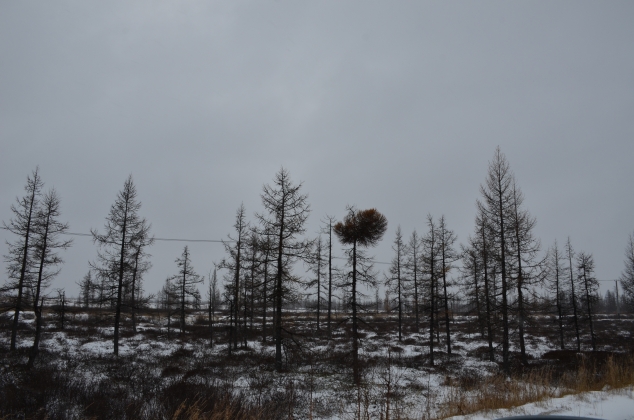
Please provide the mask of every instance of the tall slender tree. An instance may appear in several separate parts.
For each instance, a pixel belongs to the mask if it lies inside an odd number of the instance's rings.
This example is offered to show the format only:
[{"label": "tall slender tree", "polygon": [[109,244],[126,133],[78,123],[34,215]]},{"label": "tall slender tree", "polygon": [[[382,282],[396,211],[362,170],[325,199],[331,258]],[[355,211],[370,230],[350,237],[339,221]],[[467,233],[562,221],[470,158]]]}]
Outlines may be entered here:
[{"label": "tall slender tree", "polygon": [[564,268],[562,264],[563,257],[556,240],[548,254],[547,274],[549,282],[549,287],[555,297],[555,307],[557,314],[560,347],[563,351],[565,348],[564,333],[564,310],[564,293],[563,282]]},{"label": "tall slender tree", "polygon": [[209,286],[207,291],[208,305],[208,312],[209,334],[209,343],[210,347],[213,347],[214,341],[214,328],[213,330],[215,313],[218,303],[219,299],[219,295],[216,269],[214,266],[213,275],[210,271],[209,276]]},{"label": "tall slender tree", "polygon": [[353,207],[348,207],[348,213],[342,222],[339,222],[332,228],[342,244],[352,246],[347,250],[348,262],[351,268],[345,287],[350,289],[350,300],[349,304],[351,309],[352,331],[353,379],[356,384],[360,383],[360,371],[358,354],[359,344],[358,323],[359,323],[357,302],[358,288],[358,283],[364,283],[369,286],[375,286],[375,277],[372,272],[372,268],[361,249],[377,245],[387,228],[387,219],[375,209],[357,210]]},{"label": "tall slender tree", "polygon": [[187,245],[185,246],[181,257],[177,258],[176,261],[179,270],[177,274],[171,277],[171,280],[178,294],[179,303],[180,321],[179,325],[181,333],[185,331],[186,321],[186,311],[189,306],[193,306],[191,301],[196,295],[197,289],[197,285],[203,282],[204,279],[195,272],[191,262],[191,256]]},{"label": "tall slender tree", "polygon": [[146,247],[152,245],[154,241],[154,237],[141,238],[138,242],[134,244],[129,256],[130,274],[130,305],[133,332],[137,333],[137,325],[136,316],[138,309],[148,303],[148,299],[143,299],[142,294],[143,289],[142,284],[144,274],[152,267],[151,262],[149,260],[150,255],[145,251]]},{"label": "tall slender tree", "polygon": [[322,229],[322,233],[328,234],[328,271],[327,302],[327,325],[328,335],[331,335],[332,308],[333,286],[333,267],[332,244],[332,237],[333,227],[336,222],[336,218],[333,216],[326,215],[325,220],[321,220],[326,224]]},{"label": "tall slender tree", "polygon": [[310,279],[307,283],[307,287],[311,290],[309,293],[312,294],[312,288],[315,290],[316,312],[316,327],[317,331],[320,331],[321,306],[322,300],[321,296],[323,287],[325,262],[323,242],[321,236],[318,236],[314,242],[314,247],[310,255],[309,264],[309,270],[312,275]]},{"label": "tall slender tree", "polygon": [[415,331],[418,333],[420,329],[420,307],[422,274],[421,267],[421,240],[416,231],[413,231],[409,241],[405,248],[405,254],[404,267],[409,285],[409,289],[412,299],[412,309],[414,313]]},{"label": "tall slender tree", "polygon": [[435,317],[437,306],[439,269],[438,265],[439,257],[439,247],[437,235],[438,232],[436,223],[431,215],[427,215],[427,220],[428,230],[422,239],[423,250],[422,255],[423,270],[426,276],[427,288],[429,292],[428,298],[429,328],[429,354],[430,366],[434,366],[435,361],[434,356],[434,335],[436,323]]},{"label": "tall slender tree", "polygon": [[457,238],[453,231],[449,230],[446,225],[444,214],[440,219],[438,225],[438,240],[441,274],[443,286],[443,297],[445,324],[447,353],[451,356],[451,342],[450,327],[448,286],[450,286],[447,276],[449,272],[453,267],[453,263],[458,260],[458,256],[454,248],[454,244]]},{"label": "tall slender tree", "polygon": [[585,308],[590,330],[592,350],[596,352],[596,338],[593,323],[594,308],[598,299],[598,294],[599,284],[594,274],[594,260],[592,255],[581,251],[577,256],[576,266],[577,270],[577,277],[584,291]]},{"label": "tall slender tree", "polygon": [[37,266],[37,273],[33,286],[32,301],[36,327],[34,341],[31,349],[27,366],[31,369],[38,354],[42,325],[43,292],[50,282],[61,270],[58,266],[63,263],[63,259],[59,256],[58,250],[65,250],[71,246],[73,240],[64,240],[59,237],[68,231],[68,224],[59,221],[60,213],[60,200],[54,188],[45,194],[35,217],[34,242],[34,249],[33,256]]},{"label": "tall slender tree", "polygon": [[21,198],[16,198],[17,203],[10,206],[13,216],[8,223],[3,222],[3,227],[18,237],[13,242],[8,244],[8,255],[4,256],[7,267],[9,282],[3,289],[13,291],[15,295],[13,306],[14,311],[11,332],[10,351],[14,351],[16,347],[17,333],[20,313],[23,305],[23,295],[30,280],[33,262],[32,258],[32,240],[34,219],[41,196],[41,191],[43,187],[43,182],[39,174],[39,166],[27,178],[25,187],[26,195]]},{"label": "tall slender tree", "polygon": [[513,234],[511,242],[514,249],[515,262],[514,266],[516,271],[515,282],[517,293],[517,306],[518,326],[521,360],[524,365],[528,365],[528,360],[526,352],[525,337],[525,323],[529,313],[524,296],[525,289],[540,280],[540,274],[542,271],[543,261],[537,260],[537,255],[540,250],[540,241],[534,236],[533,231],[536,224],[536,219],[531,216],[526,210],[522,209],[524,198],[523,194],[516,185],[514,178],[512,188],[513,205],[512,212],[511,223],[513,230]]},{"label": "tall slender tree", "polygon": [[293,264],[296,260],[306,258],[310,250],[312,242],[298,237],[305,232],[305,223],[310,213],[310,208],[307,195],[301,193],[302,183],[293,184],[287,169],[281,168],[275,176],[273,185],[264,185],[261,198],[266,213],[256,215],[261,225],[263,235],[270,236],[275,245],[274,254],[276,258],[275,265],[275,283],[273,293],[275,304],[275,326],[274,330],[275,346],[275,367],[277,371],[282,371],[282,307],[295,280],[291,272]]},{"label": "tall slender tree", "polygon": [[386,285],[394,295],[394,303],[393,309],[397,309],[398,319],[398,340],[402,342],[403,314],[403,310],[405,295],[405,285],[403,273],[405,253],[405,246],[400,227],[398,225],[396,232],[392,248],[395,254],[392,260],[389,272],[389,277],[386,277]]},{"label": "tall slender tree", "polygon": [[230,270],[225,282],[225,288],[227,295],[231,301],[229,306],[231,311],[230,317],[232,325],[230,325],[229,330],[230,335],[229,340],[229,351],[231,348],[231,341],[236,350],[238,343],[238,329],[239,323],[238,319],[240,296],[240,284],[242,263],[242,251],[248,228],[248,223],[246,220],[246,210],[242,203],[236,213],[236,217],[234,225],[235,233],[235,238],[228,234],[228,240],[223,242],[225,251],[228,255],[220,263],[218,268]]},{"label": "tall slender tree", "polygon": [[489,350],[489,360],[493,362],[495,360],[493,343],[494,337],[494,326],[493,319],[496,305],[495,294],[495,268],[493,246],[493,240],[490,235],[489,227],[485,214],[480,214],[476,219],[476,235],[478,236],[479,252],[482,269],[484,288],[485,309],[486,317],[487,338]]},{"label": "tall slender tree", "polygon": [[269,301],[271,300],[270,287],[269,267],[272,261],[271,258],[273,247],[271,236],[264,234],[260,240],[262,249],[262,275],[261,294],[262,316],[262,342],[266,344],[267,338],[267,317],[269,305]]},{"label": "tall slender tree", "polygon": [[570,288],[570,296],[571,302],[573,309],[573,318],[575,330],[577,347],[577,352],[581,351],[581,347],[579,325],[578,319],[577,296],[575,289],[574,271],[573,260],[575,254],[571,244],[570,238],[569,236],[566,245],[566,256],[568,260],[569,264],[568,268],[569,270]]},{"label": "tall slender tree", "polygon": [[513,183],[514,178],[507,160],[498,146],[489,165],[487,176],[484,184],[480,188],[483,201],[477,201],[479,213],[483,214],[488,223],[487,227],[495,241],[496,255],[500,265],[501,283],[501,306],[503,337],[502,341],[503,359],[503,368],[506,373],[510,372],[510,345],[509,304],[508,297],[510,290],[510,280],[509,273],[512,255],[510,243],[513,233],[512,217],[514,208]]},{"label": "tall slender tree", "polygon": [[477,319],[477,327],[482,338],[486,337],[484,330],[485,328],[485,316],[482,307],[482,301],[481,267],[478,252],[478,245],[473,237],[469,237],[468,245],[461,245],[461,253],[462,265],[461,269],[462,275],[462,290],[468,304],[470,314],[474,309]]},{"label": "tall slender tree", "polygon": [[[620,282],[627,301],[631,307],[634,307],[634,233],[629,235],[625,253],[625,267],[620,278]],[[617,305],[619,304],[617,296]]]},{"label": "tall slender tree", "polygon": [[137,198],[137,191],[131,175],[125,181],[123,188],[119,193],[106,218],[105,233],[101,234],[95,229],[91,230],[93,240],[99,247],[96,262],[91,263],[91,267],[99,273],[102,278],[111,283],[111,289],[114,293],[115,318],[114,323],[114,354],[118,357],[119,349],[119,334],[122,305],[126,274],[130,272],[130,257],[138,244],[149,242],[151,226],[145,218],[140,217],[139,212],[141,205]]}]

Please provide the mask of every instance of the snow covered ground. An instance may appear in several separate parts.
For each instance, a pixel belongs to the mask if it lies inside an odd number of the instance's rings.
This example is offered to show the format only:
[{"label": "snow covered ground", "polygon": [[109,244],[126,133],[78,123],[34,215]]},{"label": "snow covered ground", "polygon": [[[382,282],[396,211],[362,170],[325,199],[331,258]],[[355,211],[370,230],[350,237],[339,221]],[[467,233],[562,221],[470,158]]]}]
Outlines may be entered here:
[{"label": "snow covered ground", "polygon": [[[496,346],[496,362],[488,361],[488,343],[478,334],[472,333],[474,319],[456,316],[452,328],[452,355],[448,357],[442,340],[437,346],[436,367],[430,369],[428,361],[427,333],[405,330],[401,342],[394,332],[393,317],[381,316],[362,329],[360,355],[367,363],[363,371],[365,388],[359,390],[350,385],[349,340],[343,327],[336,328],[330,340],[323,334],[314,334],[314,321],[305,315],[289,317],[288,322],[298,333],[299,346],[289,339],[284,352],[289,368],[280,374],[272,369],[274,347],[270,337],[265,345],[257,335],[250,337],[247,348],[238,348],[228,357],[224,330],[217,324],[217,338],[222,343],[209,348],[206,325],[193,316],[188,317],[189,331],[182,336],[172,329],[171,340],[167,337],[166,318],[155,315],[138,316],[138,333],[133,334],[128,325],[120,339],[120,359],[113,358],[112,325],[99,314],[73,313],[65,331],[59,331],[51,321],[44,330],[41,345],[45,362],[63,369],[70,365],[77,375],[72,381],[84,381],[87,386],[105,386],[115,382],[131,390],[150,384],[160,391],[151,390],[153,398],[174,384],[199,386],[212,383],[229,391],[238,398],[258,405],[261,398],[287,398],[290,389],[295,397],[295,416],[304,419],[310,408],[312,417],[327,420],[354,418],[360,407],[368,413],[369,418],[381,418],[389,402],[392,418],[432,418],[445,411],[448,394],[462,385],[466,394],[482,388],[484,380],[499,373],[500,349]],[[629,388],[572,395],[524,405],[510,410],[498,410],[451,418],[455,420],[496,419],[509,416],[537,414],[572,415],[614,420],[634,420],[634,390]],[[544,355],[559,348],[549,318],[545,317],[532,325],[526,338],[527,352],[534,366],[554,366],[555,360],[542,360]],[[622,350],[630,344],[633,333],[631,323],[606,319],[597,324],[602,335],[600,350]],[[24,321],[25,329],[19,334],[18,347],[25,351],[32,343],[32,314],[27,313]],[[8,330],[0,332],[0,348],[8,348],[9,335]],[[584,337],[584,350],[588,349],[589,337]],[[510,351],[518,351],[514,340]]]},{"label": "snow covered ground", "polygon": [[540,402],[528,404],[508,410],[495,410],[485,413],[479,413],[471,415],[451,417],[450,420],[485,420],[498,419],[504,417],[526,415],[559,415],[587,417],[609,420],[634,420],[634,388],[630,387],[626,389],[603,391],[596,391],[574,395],[569,395]]}]

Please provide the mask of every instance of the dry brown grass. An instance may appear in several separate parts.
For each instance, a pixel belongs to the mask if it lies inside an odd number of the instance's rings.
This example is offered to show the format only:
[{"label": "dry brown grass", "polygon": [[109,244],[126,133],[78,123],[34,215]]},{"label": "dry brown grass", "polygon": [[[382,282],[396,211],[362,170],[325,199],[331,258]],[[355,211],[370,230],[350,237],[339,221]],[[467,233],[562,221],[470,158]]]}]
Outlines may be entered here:
[{"label": "dry brown grass", "polygon": [[611,356],[602,362],[590,362],[582,360],[576,370],[568,371],[559,374],[551,367],[544,367],[531,370],[526,373],[510,377],[500,374],[484,378],[479,384],[471,389],[467,389],[463,386],[452,386],[442,400],[437,418],[441,419],[448,417],[498,409],[506,409],[565,395],[604,389],[616,389],[626,387],[634,384],[634,355],[630,355],[616,358]]},{"label": "dry brown grass", "polygon": [[203,399],[199,399],[192,402],[188,401],[182,402],[173,415],[171,420],[247,420],[266,419],[267,417],[262,410],[245,408],[237,404],[233,401],[227,398],[219,402],[216,402],[211,409],[208,408],[209,402]]}]

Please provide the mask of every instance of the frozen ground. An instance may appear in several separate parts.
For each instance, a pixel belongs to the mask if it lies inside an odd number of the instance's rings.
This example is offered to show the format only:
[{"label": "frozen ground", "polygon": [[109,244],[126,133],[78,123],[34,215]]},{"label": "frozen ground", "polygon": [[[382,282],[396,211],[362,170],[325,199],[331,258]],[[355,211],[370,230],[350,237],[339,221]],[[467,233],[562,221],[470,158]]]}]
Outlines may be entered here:
[{"label": "frozen ground", "polygon": [[498,419],[502,417],[526,415],[561,415],[597,418],[608,420],[634,420],[634,388],[609,391],[596,391],[574,395],[569,395],[540,402],[527,404],[510,410],[495,410],[485,413],[479,413],[471,415],[452,417],[448,420],[487,420]]},{"label": "frozen ground", "polygon": [[[297,336],[286,342],[284,349],[286,371],[277,374],[272,367],[274,348],[270,336],[264,345],[256,329],[250,334],[247,347],[234,350],[232,356],[228,356],[222,317],[216,320],[218,345],[209,348],[204,317],[189,316],[188,331],[182,335],[173,330],[168,340],[165,318],[154,314],[139,317],[138,333],[133,334],[126,323],[120,342],[120,359],[113,359],[112,326],[104,316],[79,312],[72,314],[65,332],[49,323],[43,334],[41,345],[50,362],[62,369],[69,365],[88,386],[106,386],[114,380],[131,382],[120,382],[121,387],[133,389],[151,384],[158,389],[149,391],[156,395],[174,384],[199,386],[212,383],[253,404],[259,404],[260,399],[287,398],[290,392],[297,397],[296,418],[305,418],[309,411],[314,419],[352,419],[359,409],[367,411],[370,418],[380,418],[389,401],[391,413],[400,413],[400,418],[432,418],[441,410],[447,395],[458,384],[480,381],[499,372],[500,348],[496,341],[496,362],[488,362],[488,343],[478,334],[473,333],[474,318],[456,316],[452,325],[452,357],[446,355],[443,330],[434,352],[437,367],[429,368],[428,332],[415,333],[410,325],[405,330],[401,341],[397,340],[394,316],[368,316],[368,325],[363,327],[360,354],[365,361],[363,390],[352,387],[350,379],[349,333],[345,326],[336,328],[330,340],[323,331],[315,334],[315,324],[308,314],[299,311],[284,321]],[[552,414],[585,416],[618,420],[634,419],[634,396],[631,388],[627,390],[594,392],[529,404],[510,410],[501,410],[454,418],[458,420],[494,419],[506,416],[533,414]],[[544,364],[543,355],[557,348],[557,338],[549,317],[543,317],[532,324],[526,338],[528,354],[532,365]],[[620,350],[632,342],[632,323],[606,319],[599,321],[601,350]],[[17,346],[25,351],[32,343],[32,315],[27,311]],[[7,348],[9,341],[8,331],[1,331],[0,347]],[[588,349],[589,337],[585,334],[583,348]],[[511,351],[518,352],[513,336]],[[117,366],[118,361],[126,363],[125,367]]]}]

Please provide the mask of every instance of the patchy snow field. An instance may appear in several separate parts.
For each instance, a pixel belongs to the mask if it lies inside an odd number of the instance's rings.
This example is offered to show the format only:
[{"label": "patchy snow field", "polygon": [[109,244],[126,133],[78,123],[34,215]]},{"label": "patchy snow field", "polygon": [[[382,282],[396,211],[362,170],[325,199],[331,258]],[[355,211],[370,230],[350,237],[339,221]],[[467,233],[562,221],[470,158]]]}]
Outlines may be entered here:
[{"label": "patchy snow field", "polygon": [[[244,346],[242,341],[229,357],[223,316],[216,319],[216,345],[210,348],[204,316],[188,316],[188,331],[181,335],[172,327],[169,337],[165,317],[155,312],[138,317],[137,333],[132,332],[128,321],[124,321],[119,347],[120,358],[113,358],[112,325],[105,314],[78,312],[70,315],[67,328],[62,331],[49,322],[41,337],[42,362],[68,373],[74,389],[108,389],[114,385],[126,397],[124,408],[139,404],[139,418],[153,418],[169,389],[190,387],[194,393],[183,398],[204,397],[208,389],[221,389],[243,402],[258,407],[266,403],[287,405],[295,418],[333,419],[353,419],[360,413],[368,418],[384,418],[389,409],[390,418],[413,419],[436,418],[447,412],[457,388],[471,399],[489,378],[499,377],[500,347],[495,343],[496,362],[488,361],[488,342],[474,332],[474,318],[456,316],[451,326],[452,354],[447,355],[444,331],[439,335],[434,354],[437,366],[429,367],[429,336],[425,331],[415,332],[411,324],[405,328],[402,340],[397,340],[394,316],[369,315],[361,331],[360,356],[363,363],[363,384],[359,388],[352,385],[349,334],[346,326],[339,324],[329,339],[325,331],[318,332],[309,312],[300,311],[286,314],[285,328],[295,333],[283,342],[285,371],[278,374],[273,368],[274,347],[270,335],[264,344],[256,323]],[[546,399],[540,402],[522,405],[510,410],[496,410],[452,418],[456,420],[478,420],[530,414],[560,414],[595,417],[611,420],[634,420],[634,396],[631,388],[612,391],[599,391]],[[545,367],[561,368],[558,360],[542,358],[557,349],[557,336],[551,317],[542,317],[527,328],[526,344],[531,368]],[[623,351],[631,347],[633,326],[629,319],[617,320],[606,317],[597,321],[600,350]],[[11,379],[13,364],[25,363],[28,348],[32,343],[32,314],[27,313],[18,337],[21,356],[4,360],[1,374]],[[8,349],[10,331],[3,329],[0,333],[0,348]],[[511,349],[517,367],[516,338],[512,337]],[[66,411],[82,413],[77,418],[88,415],[79,408],[75,407]],[[583,334],[583,348],[588,349],[589,335]],[[563,395],[557,388],[548,395]]]},{"label": "patchy snow field", "polygon": [[527,404],[510,410],[494,410],[484,413],[477,413],[472,415],[452,417],[448,420],[489,420],[512,416],[529,415],[558,415],[588,417],[609,420],[634,420],[634,387],[625,389],[608,391],[595,391],[573,395],[569,395],[559,398],[555,398],[540,402]]}]

